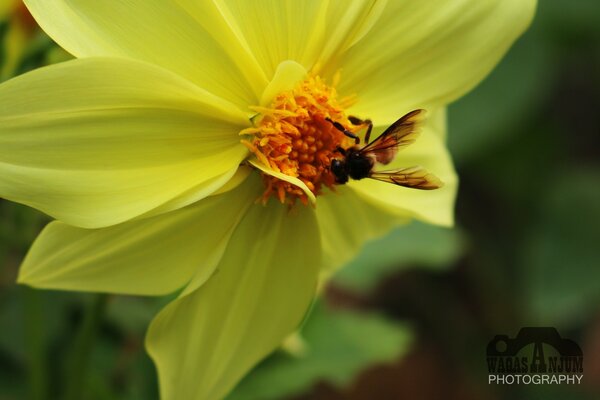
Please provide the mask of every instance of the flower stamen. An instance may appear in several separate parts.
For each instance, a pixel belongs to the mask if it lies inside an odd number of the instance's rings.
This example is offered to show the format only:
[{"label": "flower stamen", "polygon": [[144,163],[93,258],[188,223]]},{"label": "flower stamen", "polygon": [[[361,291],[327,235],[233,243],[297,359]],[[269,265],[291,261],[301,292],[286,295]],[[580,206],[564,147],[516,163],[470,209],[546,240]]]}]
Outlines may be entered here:
[{"label": "flower stamen", "polygon": [[[354,132],[360,129],[350,123],[344,111],[352,102],[352,98],[338,99],[335,88],[326,84],[319,76],[313,74],[299,84],[292,90],[283,92],[277,95],[269,107],[254,106],[250,108],[260,114],[255,120],[256,125],[241,131],[240,135],[248,135],[242,141],[261,163],[275,171],[299,179],[316,195],[322,194],[323,186],[334,189],[335,179],[329,168],[333,158],[339,157],[338,148],[348,148],[355,143],[329,121],[337,122],[350,132]],[[308,198],[302,189],[291,183],[263,173],[263,177],[266,188],[262,198],[264,203],[272,196],[276,197],[280,202],[293,204],[298,198],[303,204],[308,204]],[[337,76],[334,81],[340,80]]]}]

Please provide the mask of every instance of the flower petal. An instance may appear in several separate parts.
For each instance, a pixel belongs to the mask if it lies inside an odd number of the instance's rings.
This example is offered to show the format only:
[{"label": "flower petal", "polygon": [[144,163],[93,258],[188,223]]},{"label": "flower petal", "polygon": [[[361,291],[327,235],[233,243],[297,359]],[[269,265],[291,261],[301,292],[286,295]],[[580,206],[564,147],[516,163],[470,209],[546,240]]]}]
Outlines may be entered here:
[{"label": "flower petal", "polygon": [[447,113],[447,107],[441,107],[441,108],[429,110],[427,116],[427,124],[432,132],[438,136],[444,143],[446,142],[448,126]]},{"label": "flower petal", "polygon": [[383,235],[394,227],[408,222],[409,218],[403,218],[388,212],[364,200],[348,187],[339,186],[334,193],[328,193],[319,197],[316,209],[317,218],[321,234],[321,239],[324,253],[323,258],[324,269],[321,278],[325,278],[329,276],[339,268],[356,256],[366,242]]},{"label": "flower petal", "polygon": [[238,130],[248,122],[245,114],[236,111],[225,102],[198,89],[192,84],[166,71],[144,63],[114,59],[81,59],[37,70],[0,85],[0,196],[35,207],[68,224],[89,228],[100,227],[118,223],[145,213],[193,189],[202,192],[214,179],[235,169],[247,154],[245,147],[239,143]]},{"label": "flower petal", "polygon": [[[412,189],[370,179],[349,182],[349,187],[355,190],[357,194],[365,200],[398,215],[406,217],[413,217],[431,223],[446,226],[453,226],[454,206],[458,184],[458,179],[449,154],[444,144],[440,134],[434,131],[433,126],[439,126],[438,115],[432,115],[426,124],[421,135],[416,142],[401,150],[390,164],[385,166],[377,165],[376,169],[387,170],[416,166],[422,166],[440,178],[444,184],[442,188],[434,190],[422,190]],[[386,127],[374,128],[373,137],[377,137]]]},{"label": "flower petal", "polygon": [[[240,70],[224,46],[216,38],[225,36],[209,9],[214,9],[212,2],[202,2],[206,17],[204,26],[196,19],[173,1],[132,0],[111,2],[82,0],[26,0],[25,2],[33,15],[43,29],[66,50],[78,57],[109,56],[133,58],[158,65],[177,73],[212,93],[236,104],[240,109],[245,110],[248,104],[256,104],[259,94],[249,83],[261,77],[244,75],[248,68]],[[262,77],[262,86],[266,86],[266,78]]]},{"label": "flower petal", "polygon": [[330,1],[330,7],[328,11],[327,21],[335,21],[335,23],[326,25],[332,28],[326,34],[326,44],[320,54],[316,65],[325,69],[329,62],[335,63],[338,55],[343,53],[366,35],[378,21],[387,4],[388,0],[356,0],[350,1],[344,0]]},{"label": "flower petal", "polygon": [[[279,63],[285,60],[294,60],[309,70],[326,63],[335,52],[347,47],[364,35],[382,10],[381,4],[386,2],[374,0],[362,0],[349,2],[345,0],[325,1],[320,0],[288,1],[257,0],[253,1],[241,0],[224,0],[217,3],[234,31],[247,48],[251,49],[256,59],[268,78],[273,77]],[[190,4],[193,0],[177,0]]]},{"label": "flower petal", "polygon": [[226,184],[222,186],[216,191],[211,194],[213,196],[222,194],[234,189],[239,185],[245,181],[254,170],[250,167],[246,165],[240,165],[237,169],[234,175],[228,180]]},{"label": "flower petal", "polygon": [[311,203],[316,203],[316,198],[312,191],[308,187],[303,181],[295,177],[287,175],[283,173],[276,171],[269,167],[262,164],[259,160],[255,159],[251,159],[247,161],[253,166],[266,174],[270,175],[274,177],[287,182],[300,188],[307,196]]},{"label": "flower petal", "polygon": [[269,84],[265,89],[262,95],[260,103],[261,106],[269,106],[277,95],[285,91],[289,91],[295,88],[298,83],[306,78],[307,72],[305,68],[299,64],[293,61],[287,60],[279,64],[273,78]]},{"label": "flower petal", "polygon": [[39,288],[120,293],[142,295],[157,295],[169,293],[183,286],[195,275],[201,273],[208,276],[213,272],[234,229],[248,208],[259,194],[258,178],[220,196],[213,196],[186,208],[154,217],[132,221],[102,229],[89,229],[75,228],[60,222],[50,222],[33,244],[20,269],[19,282]]},{"label": "flower petal", "polygon": [[146,346],[158,369],[162,399],[210,400],[223,398],[248,370],[275,348],[300,324],[310,304],[315,291],[320,262],[320,247],[318,230],[312,208],[299,207],[291,211],[272,200],[267,206],[253,205],[234,233],[216,272],[205,284],[190,294],[182,296],[163,309],[150,326],[146,342]]},{"label": "flower petal", "polygon": [[473,87],[488,74],[532,20],[536,4],[536,0],[474,0],[434,1],[406,0],[402,1],[389,1],[380,19],[364,37],[344,54],[340,54],[336,65],[332,65],[328,71],[331,75],[338,68],[343,67],[343,71],[340,92],[347,94],[357,93],[360,100],[352,110],[352,114],[370,118],[378,124],[391,123],[398,116],[398,110],[410,110],[418,108],[444,105],[458,98]]}]

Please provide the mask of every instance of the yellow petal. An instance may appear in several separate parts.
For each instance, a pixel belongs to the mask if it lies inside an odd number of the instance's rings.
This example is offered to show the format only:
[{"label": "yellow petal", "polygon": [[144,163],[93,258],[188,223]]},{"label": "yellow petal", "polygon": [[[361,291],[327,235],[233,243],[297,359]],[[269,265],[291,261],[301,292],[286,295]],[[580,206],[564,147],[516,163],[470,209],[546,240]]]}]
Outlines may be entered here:
[{"label": "yellow petal", "polygon": [[226,184],[221,187],[216,191],[212,194],[213,196],[221,194],[232,190],[245,181],[251,174],[254,170],[250,167],[246,165],[240,165],[237,169],[235,174],[228,180]]},{"label": "yellow petal", "polygon": [[334,193],[327,193],[319,198],[316,208],[317,218],[321,235],[324,257],[323,263],[325,268],[322,272],[322,278],[328,277],[358,254],[364,244],[368,241],[384,235],[394,227],[408,222],[409,218],[403,218],[388,212],[364,200],[348,187],[339,186]]},{"label": "yellow petal", "polygon": [[[381,12],[386,1],[370,0],[349,1],[343,0],[325,1],[321,0],[283,1],[260,0],[256,1],[238,0],[218,0],[217,3],[228,24],[244,48],[249,49],[267,77],[273,77],[278,66],[282,61],[291,60],[298,62],[307,70],[316,69],[326,64],[332,56],[361,38],[374,23]],[[197,4],[192,0],[177,0],[185,4]]]},{"label": "yellow petal", "polygon": [[262,92],[267,84],[268,78],[255,56],[253,50],[248,44],[225,3],[221,0],[209,1],[183,0],[175,0],[178,6],[187,11],[204,30],[212,35],[213,39],[229,57],[232,62],[237,66],[239,71],[246,79],[249,85],[254,91],[256,97],[260,98]]},{"label": "yellow petal", "polygon": [[278,346],[301,322],[314,294],[320,262],[320,247],[318,230],[312,209],[300,206],[291,212],[272,200],[268,206],[253,205],[234,233],[222,259],[213,275],[203,286],[171,303],[155,318],[149,329],[146,346],[158,369],[161,397],[165,400],[207,400],[222,399],[250,368]]},{"label": "yellow petal", "polygon": [[[212,196],[216,194],[224,192],[223,188],[230,185],[229,183],[237,173],[239,166],[237,165],[228,171],[222,174],[205,181],[191,188],[169,201],[140,216],[139,218],[145,218],[156,215],[179,209],[196,202],[208,196]],[[237,183],[232,187],[235,187],[244,180],[242,179],[234,183]]]},{"label": "yellow petal", "polygon": [[39,288],[149,295],[157,295],[169,293],[185,285],[194,275],[201,274],[208,276],[212,273],[222,254],[220,247],[227,243],[234,229],[248,208],[259,194],[257,179],[223,195],[208,198],[189,207],[154,217],[133,221],[102,229],[89,229],[75,228],[60,222],[53,222],[47,226],[33,244],[20,269],[19,282]]},{"label": "yellow petal", "polygon": [[427,119],[427,124],[430,128],[433,133],[437,135],[444,142],[446,142],[448,124],[447,123],[447,107],[440,107],[442,108],[428,110]]},{"label": "yellow petal", "polygon": [[[384,166],[376,164],[376,170],[389,170],[417,166],[422,166],[440,178],[444,184],[442,188],[434,190],[420,190],[401,187],[388,183],[367,179],[352,181],[348,184],[360,197],[374,205],[400,216],[417,218],[426,222],[446,226],[453,226],[454,206],[458,184],[458,179],[449,154],[439,134],[435,133],[431,125],[437,125],[438,116],[432,115],[426,124],[421,135],[416,141],[399,152],[393,162]],[[373,138],[382,132],[385,127],[374,128]]]},{"label": "yellow petal", "polygon": [[293,61],[288,60],[283,62],[278,66],[274,76],[270,83],[265,89],[262,95],[260,103],[261,106],[267,106],[271,104],[274,99],[279,93],[292,90],[298,83],[306,78],[307,72],[303,66]]},{"label": "yellow petal", "polygon": [[300,188],[307,196],[313,205],[316,201],[316,197],[304,182],[297,178],[282,173],[274,170],[270,167],[266,166],[259,161],[255,159],[247,160],[251,165],[265,173],[274,177],[292,184]]},{"label": "yellow petal", "polygon": [[[27,6],[40,25],[58,44],[77,57],[108,56],[133,58],[158,65],[175,72],[214,94],[235,103],[241,110],[246,110],[247,104],[257,104],[257,95],[250,84],[251,80],[236,64],[224,46],[216,39],[224,35],[217,24],[202,26],[197,19],[172,1],[157,1],[137,0],[112,2],[81,0],[25,0]],[[202,2],[208,9],[210,2]],[[263,78],[263,88],[267,81]]]},{"label": "yellow petal", "polygon": [[231,18],[230,23],[235,28],[251,50],[268,78],[273,77],[278,66],[283,60],[293,60],[299,63],[307,69],[311,68],[315,62],[325,42],[325,30],[329,23],[326,19],[328,7],[328,2],[319,0],[297,1],[278,1],[260,0],[256,1],[236,0],[226,0],[218,2],[221,8],[226,9]]},{"label": "yellow petal", "polygon": [[328,30],[326,34],[326,43],[319,56],[319,61],[316,63],[322,68],[327,69],[327,65],[336,65],[339,61],[338,57],[355,44],[367,34],[378,21],[387,4],[388,0],[355,0],[353,1],[341,0],[331,1],[326,21],[335,21],[335,23],[327,23]]},{"label": "yellow petal", "polygon": [[357,94],[360,100],[351,111],[352,114],[370,118],[378,124],[392,123],[399,115],[399,111],[443,105],[455,100],[473,87],[487,75],[532,20],[536,4],[536,0],[473,0],[433,1],[408,0],[404,1],[389,1],[380,18],[372,28],[359,42],[338,58],[338,62],[329,68],[329,73],[334,73],[337,68],[343,68],[340,92],[346,94]]},{"label": "yellow petal", "polygon": [[[144,63],[124,60],[91,58],[76,60],[34,71],[0,85],[0,196],[35,207],[68,224],[89,228],[100,227],[118,223],[146,213],[182,195],[195,199],[210,194],[206,187],[214,184],[214,179],[235,169],[248,152],[239,142],[238,131],[247,121],[245,114],[237,112],[224,101],[207,94],[192,84],[166,71]],[[192,189],[202,194],[194,197]],[[189,204],[183,200],[178,206]]]}]

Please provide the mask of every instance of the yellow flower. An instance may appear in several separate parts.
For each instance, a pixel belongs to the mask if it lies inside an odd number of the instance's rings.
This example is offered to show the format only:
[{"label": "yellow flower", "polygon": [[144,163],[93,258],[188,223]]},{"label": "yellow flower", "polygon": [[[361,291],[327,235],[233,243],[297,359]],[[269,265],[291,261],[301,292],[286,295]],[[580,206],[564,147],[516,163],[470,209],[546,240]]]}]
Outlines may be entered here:
[{"label": "yellow flower", "polygon": [[[281,343],[301,322],[321,278],[352,257],[365,241],[413,218],[441,225],[452,225],[457,180],[445,144],[445,106],[480,82],[532,20],[535,0],[369,1],[134,0],[111,2],[80,0],[26,0],[27,6],[45,31],[78,59],[31,72],[0,85],[0,196],[40,209],[59,220],[48,225],[33,245],[22,266],[18,281],[37,287],[159,296],[183,288],[179,297],[162,310],[149,327],[147,347],[158,368],[162,399],[221,399],[249,369]],[[325,116],[356,132],[347,116],[369,118],[375,123],[374,136],[406,112],[426,107],[430,117],[419,140],[398,154],[390,168],[422,165],[439,176],[446,186],[436,191],[420,191],[366,179],[335,186],[323,163],[317,164],[318,150],[325,147],[324,160],[331,160],[335,143],[316,145],[327,138],[306,134],[323,128],[344,146],[344,135],[333,134]]]}]

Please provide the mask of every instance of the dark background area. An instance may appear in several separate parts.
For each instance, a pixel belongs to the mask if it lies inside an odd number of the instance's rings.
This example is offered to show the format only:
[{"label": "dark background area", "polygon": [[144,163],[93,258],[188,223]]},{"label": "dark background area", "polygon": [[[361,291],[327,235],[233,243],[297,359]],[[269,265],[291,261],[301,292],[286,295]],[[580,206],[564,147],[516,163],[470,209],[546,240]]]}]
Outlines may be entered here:
[{"label": "dark background area", "polygon": [[[364,251],[334,279],[303,330],[304,345],[277,352],[252,372],[230,396],[230,400],[286,399],[290,400],[453,399],[600,399],[600,64],[600,3],[596,0],[541,0],[533,25],[490,76],[471,93],[449,108],[449,143],[461,180],[457,206],[457,229],[447,230],[415,223],[365,247]],[[86,369],[82,386],[89,399],[157,399],[155,370],[143,349],[143,336],[149,320],[168,300],[33,290],[14,284],[20,261],[47,218],[32,210],[0,199],[0,400],[67,398],[74,369]],[[551,326],[580,345],[584,355],[584,376],[582,385],[487,385],[486,345],[497,333],[514,337],[523,326]],[[40,32],[35,33],[19,72],[63,57]],[[104,311],[104,319],[96,326],[86,318],[90,310]],[[96,331],[94,344],[81,339],[83,330]]]}]

